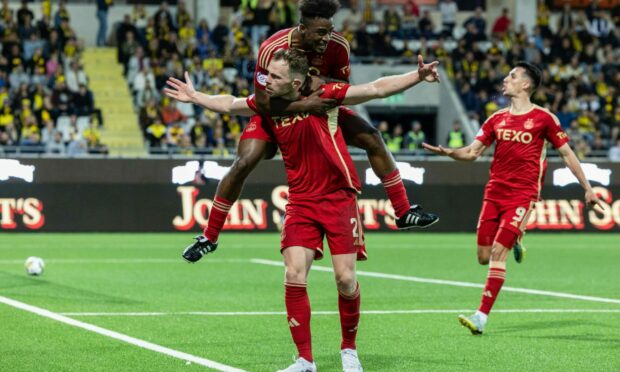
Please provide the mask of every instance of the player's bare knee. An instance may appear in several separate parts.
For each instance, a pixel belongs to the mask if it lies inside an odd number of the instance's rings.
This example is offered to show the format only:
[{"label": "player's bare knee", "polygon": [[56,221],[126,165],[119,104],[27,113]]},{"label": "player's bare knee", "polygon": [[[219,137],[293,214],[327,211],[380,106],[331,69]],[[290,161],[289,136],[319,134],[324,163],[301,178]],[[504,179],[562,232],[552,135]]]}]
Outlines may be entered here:
[{"label": "player's bare knee", "polygon": [[287,267],[286,270],[285,279],[286,283],[304,284],[306,281],[306,274],[304,269],[292,267]]},{"label": "player's bare knee", "polygon": [[483,255],[479,254],[478,257],[478,261],[480,265],[488,265],[490,260],[490,257],[487,255]]},{"label": "player's bare knee", "polygon": [[260,161],[260,157],[258,160],[254,159],[250,156],[241,156],[236,158],[231,167],[228,173],[237,178],[239,177],[244,179],[248,176],[258,163]]},{"label": "player's bare knee", "polygon": [[382,138],[380,132],[376,128],[372,127],[373,128],[366,131],[359,135],[359,139],[360,147],[370,154],[377,154],[382,153],[387,151],[386,146]]},{"label": "player's bare knee", "polygon": [[339,291],[347,293],[353,291],[356,283],[355,273],[351,271],[349,271],[342,273],[337,273],[335,277],[336,283]]}]

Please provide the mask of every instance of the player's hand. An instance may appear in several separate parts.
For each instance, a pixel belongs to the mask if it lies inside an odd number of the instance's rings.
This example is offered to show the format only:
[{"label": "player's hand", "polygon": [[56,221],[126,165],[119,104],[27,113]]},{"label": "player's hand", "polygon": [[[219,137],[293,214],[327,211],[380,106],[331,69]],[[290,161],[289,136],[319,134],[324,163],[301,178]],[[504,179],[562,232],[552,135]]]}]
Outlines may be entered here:
[{"label": "player's hand", "polygon": [[445,156],[450,156],[450,155],[453,150],[451,149],[447,149],[441,146],[442,145],[434,146],[426,143],[422,143],[422,147],[428,151],[432,152],[438,155]]},{"label": "player's hand", "polygon": [[438,75],[437,67],[439,63],[438,61],[434,61],[428,64],[425,64],[422,55],[418,55],[418,71],[419,77],[421,81],[432,82],[440,82],[439,73]]},{"label": "player's hand", "polygon": [[307,80],[306,85],[305,83],[302,91],[303,92],[301,92],[303,96],[308,96],[312,94],[314,92],[320,89],[322,85],[323,85],[327,82],[326,81],[316,76],[310,76]]},{"label": "player's hand", "polygon": [[603,213],[605,208],[602,202],[596,195],[592,189],[590,189],[586,191],[585,195],[585,199],[587,207],[592,208],[599,212]]},{"label": "player's hand", "polygon": [[330,98],[322,98],[321,94],[325,93],[323,89],[319,89],[307,97],[304,101],[306,107],[305,111],[313,115],[324,115],[328,111],[332,109],[337,106],[337,100]]},{"label": "player's hand", "polygon": [[164,89],[164,93],[168,96],[182,102],[192,102],[197,93],[194,88],[193,84],[187,71],[184,75],[185,79],[185,82],[182,81],[173,77],[169,77],[167,81],[167,85],[175,89],[173,89],[166,87]]}]

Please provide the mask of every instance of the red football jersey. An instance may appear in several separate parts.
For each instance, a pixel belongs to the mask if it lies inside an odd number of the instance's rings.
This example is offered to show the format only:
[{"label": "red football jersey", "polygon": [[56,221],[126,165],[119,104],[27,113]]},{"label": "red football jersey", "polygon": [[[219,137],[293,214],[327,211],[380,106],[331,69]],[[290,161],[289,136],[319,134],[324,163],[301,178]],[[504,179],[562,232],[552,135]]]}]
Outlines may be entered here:
[{"label": "red football jersey", "polygon": [[[355,192],[360,192],[361,188],[359,179],[340,129],[337,123],[338,117],[338,106],[323,116],[316,116],[305,114],[265,118],[262,123],[268,123],[282,154],[287,174],[289,189],[289,200],[295,200],[312,199],[342,189],[348,189]],[[321,97],[336,99],[340,104],[343,100],[350,85],[342,83],[331,83],[323,86],[324,92]],[[257,111],[254,94],[246,100],[252,110]]]},{"label": "red football jersey", "polygon": [[[320,54],[310,51],[305,52],[307,58],[310,65],[310,73],[314,75],[319,75],[326,76],[331,78],[345,81],[349,81],[350,69],[349,61],[350,47],[348,41],[339,33],[333,32],[330,40],[324,53]],[[290,48],[292,34],[295,28],[288,28],[277,32],[262,43],[259,50],[255,74],[254,86],[264,90],[267,74],[267,68],[274,54],[277,50]]]},{"label": "red football jersey", "polygon": [[530,112],[520,115],[514,115],[510,113],[508,108],[500,110],[488,118],[475,138],[488,147],[495,141],[496,145],[494,156],[491,166],[489,181],[485,190],[485,199],[501,202],[525,200],[539,200],[547,164],[546,159],[546,145],[548,141],[557,149],[569,141],[567,134],[563,131],[556,116],[539,106],[535,106]]}]

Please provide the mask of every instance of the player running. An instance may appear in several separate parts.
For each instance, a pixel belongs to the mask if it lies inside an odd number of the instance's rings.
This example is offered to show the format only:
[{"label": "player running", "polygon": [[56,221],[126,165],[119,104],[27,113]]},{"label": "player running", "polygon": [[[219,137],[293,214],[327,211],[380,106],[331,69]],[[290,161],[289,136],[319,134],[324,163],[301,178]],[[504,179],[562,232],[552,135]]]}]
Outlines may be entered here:
[{"label": "player running", "polygon": [[[292,102],[269,96],[265,90],[268,65],[276,50],[292,48],[302,50],[305,54],[310,65],[310,73],[318,77],[305,87],[309,90],[321,80],[328,82],[348,82],[350,72],[349,59],[349,43],[342,35],[333,31],[332,18],[340,6],[338,0],[301,0],[299,6],[301,15],[300,24],[296,27],[282,30],[269,37],[260,47],[254,81],[257,113],[266,116],[278,116],[299,113],[309,113],[322,115],[337,104],[335,100],[319,96],[321,92],[317,91],[304,100]],[[417,205],[410,205],[402,179],[390,152],[376,129],[348,108],[341,107],[338,116],[338,122],[347,143],[366,150],[372,168],[383,184],[396,216],[396,226],[400,229],[410,229],[416,227],[427,227],[437,222],[438,216],[426,213]],[[216,244],[232,204],[238,199],[246,178],[262,159],[273,157],[276,150],[273,137],[264,126],[260,116],[256,115],[245,128],[241,136],[235,159],[230,169],[218,185],[204,235],[211,243]]]},{"label": "player running", "polygon": [[557,117],[547,110],[532,103],[529,99],[541,82],[541,71],[535,66],[526,62],[518,62],[504,79],[502,93],[511,99],[510,107],[498,111],[487,119],[471,144],[463,148],[449,149],[424,143],[423,147],[431,152],[464,161],[474,161],[495,141],[496,146],[485,191],[477,229],[478,259],[481,265],[489,264],[488,276],[479,309],[471,316],[458,315],[460,323],[471,330],[472,334],[482,334],[489,314],[505,280],[507,256],[512,248],[517,263],[522,261],[526,249],[520,243],[533,205],[539,200],[547,163],[545,158],[547,141],[552,144],[585,191],[585,202],[590,207],[601,204],[584,174],[579,161],[568,144],[569,138],[563,130]]},{"label": "player running", "polygon": [[[289,196],[281,239],[281,250],[285,265],[285,300],[288,324],[299,355],[294,364],[284,370],[289,372],[316,371],[316,365],[313,360],[310,327],[311,310],[307,290],[307,277],[313,261],[323,257],[323,238],[326,237],[330,249],[337,287],[342,336],[341,355],[343,370],[347,372],[362,371],[356,348],[356,338],[360,312],[360,290],[356,275],[356,261],[367,258],[356,196],[360,191],[360,182],[338,123],[339,108],[334,108],[323,115],[297,114],[271,117],[264,120],[281,150],[288,178]],[[437,63],[425,64],[419,55],[419,70],[405,74],[385,77],[368,84],[354,85],[343,83],[330,83],[322,86],[322,97],[334,99],[340,104],[356,104],[388,96],[412,87],[422,81],[438,82]],[[265,82],[266,91],[270,96],[292,101],[300,99],[303,86],[310,81],[307,76],[309,65],[303,53],[294,49],[277,50],[269,64]],[[231,96],[211,96],[195,91],[186,72],[186,83],[171,77],[167,83],[172,87],[164,90],[167,95],[181,101],[194,103],[213,111],[235,115],[250,115],[258,110],[256,97],[238,98]],[[188,261],[195,262],[216,248],[213,244],[198,240],[195,244],[187,248],[183,254]]]}]

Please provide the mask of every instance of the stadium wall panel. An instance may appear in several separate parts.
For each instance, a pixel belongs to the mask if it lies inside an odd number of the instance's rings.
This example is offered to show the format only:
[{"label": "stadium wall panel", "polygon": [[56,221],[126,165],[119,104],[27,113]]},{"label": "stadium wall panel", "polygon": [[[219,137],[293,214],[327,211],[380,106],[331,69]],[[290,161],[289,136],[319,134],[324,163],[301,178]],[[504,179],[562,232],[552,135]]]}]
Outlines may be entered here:
[{"label": "stadium wall panel", "polygon": [[[119,232],[198,231],[206,223],[217,183],[231,161],[203,162],[185,160],[69,159],[20,159],[18,165],[0,166],[0,229],[1,233],[31,231],[82,232],[99,231]],[[488,176],[489,162],[479,162],[471,164],[437,161],[401,162],[399,166],[411,200],[440,215],[440,222],[427,231],[475,231],[484,188]],[[604,212],[591,211],[584,207],[583,192],[577,183],[570,183],[562,163],[550,163],[542,195],[544,199],[535,206],[529,220],[528,229],[546,231],[607,231],[620,232],[620,163],[599,163],[586,165],[591,182],[607,206]],[[225,229],[236,231],[276,231],[282,222],[287,190],[284,169],[281,160],[263,161],[246,182],[241,201],[232,208]],[[359,161],[356,165],[364,186],[359,198],[360,212],[366,231],[394,229],[393,210],[379,182],[373,178],[367,162]]]}]

